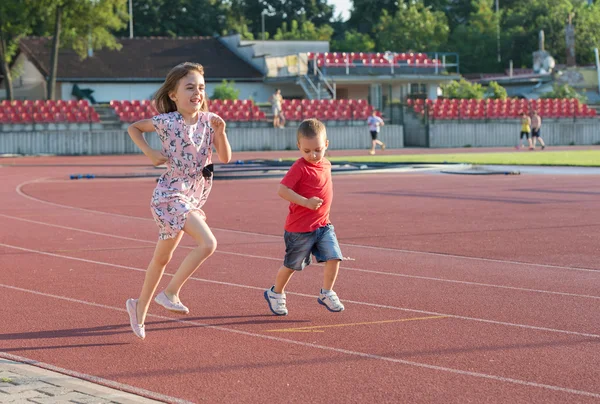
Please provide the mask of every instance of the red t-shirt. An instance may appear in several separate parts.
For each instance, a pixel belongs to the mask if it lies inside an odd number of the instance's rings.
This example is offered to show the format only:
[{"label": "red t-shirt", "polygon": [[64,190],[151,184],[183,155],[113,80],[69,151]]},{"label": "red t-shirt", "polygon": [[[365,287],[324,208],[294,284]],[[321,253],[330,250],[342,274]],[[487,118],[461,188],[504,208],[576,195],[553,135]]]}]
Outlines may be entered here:
[{"label": "red t-shirt", "polygon": [[306,198],[317,197],[323,200],[321,207],[317,210],[313,210],[290,202],[289,209],[289,213],[286,219],[285,230],[289,232],[310,232],[329,224],[329,216],[333,195],[333,190],[331,176],[331,163],[327,160],[323,158],[319,164],[313,164],[307,161],[303,158],[299,158],[291,167],[285,176],[281,181],[281,184],[289,188],[298,194]]}]

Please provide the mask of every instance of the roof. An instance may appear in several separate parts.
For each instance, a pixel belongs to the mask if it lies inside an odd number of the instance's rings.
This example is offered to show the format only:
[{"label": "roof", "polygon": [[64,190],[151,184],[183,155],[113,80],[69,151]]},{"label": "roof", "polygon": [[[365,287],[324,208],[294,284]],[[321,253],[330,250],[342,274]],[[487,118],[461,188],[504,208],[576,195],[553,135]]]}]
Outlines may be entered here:
[{"label": "roof", "polygon": [[[175,38],[153,37],[142,37],[138,38],[122,38],[117,41],[122,45],[121,50],[95,50],[92,56],[82,60],[72,49],[60,49],[57,81],[163,81],[170,69],[176,65],[186,61],[199,63],[204,66],[207,81],[224,80],[251,81],[262,80],[262,73],[254,67],[236,55],[214,37],[181,37]],[[52,38],[28,37],[21,40],[21,49],[36,66],[44,76],[49,76]]]}]

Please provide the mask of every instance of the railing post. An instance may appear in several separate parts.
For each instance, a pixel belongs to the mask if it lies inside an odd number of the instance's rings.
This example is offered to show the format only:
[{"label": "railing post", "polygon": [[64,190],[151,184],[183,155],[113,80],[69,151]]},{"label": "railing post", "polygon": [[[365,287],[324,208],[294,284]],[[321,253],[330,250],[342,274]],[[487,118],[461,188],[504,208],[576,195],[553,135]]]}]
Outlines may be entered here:
[{"label": "railing post", "polygon": [[321,100],[321,84],[320,80],[317,84],[318,94],[318,99]]}]

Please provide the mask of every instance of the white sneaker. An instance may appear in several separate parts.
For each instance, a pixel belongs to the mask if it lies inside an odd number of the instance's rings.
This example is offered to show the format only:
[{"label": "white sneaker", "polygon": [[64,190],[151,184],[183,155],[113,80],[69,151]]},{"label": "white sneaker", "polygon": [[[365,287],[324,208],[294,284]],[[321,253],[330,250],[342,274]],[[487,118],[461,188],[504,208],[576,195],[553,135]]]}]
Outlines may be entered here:
[{"label": "white sneaker", "polygon": [[137,318],[137,307],[138,299],[128,299],[126,302],[126,308],[129,315],[130,323],[132,330],[137,337],[141,339],[145,339],[145,328],[143,324],[139,324]]},{"label": "white sneaker", "polygon": [[324,294],[321,292],[318,300],[319,304],[324,305],[329,311],[334,312],[340,312],[345,309],[344,305],[341,303],[336,293],[332,290]]},{"label": "white sneaker", "polygon": [[189,314],[189,309],[180,302],[173,303],[166,295],[164,291],[156,296],[155,301],[157,303],[165,308],[170,311],[181,314]]},{"label": "white sneaker", "polygon": [[286,307],[286,297],[285,293],[278,294],[273,291],[274,286],[271,288],[264,291],[264,296],[267,301],[269,305],[270,310],[276,315],[287,315],[288,311]]}]

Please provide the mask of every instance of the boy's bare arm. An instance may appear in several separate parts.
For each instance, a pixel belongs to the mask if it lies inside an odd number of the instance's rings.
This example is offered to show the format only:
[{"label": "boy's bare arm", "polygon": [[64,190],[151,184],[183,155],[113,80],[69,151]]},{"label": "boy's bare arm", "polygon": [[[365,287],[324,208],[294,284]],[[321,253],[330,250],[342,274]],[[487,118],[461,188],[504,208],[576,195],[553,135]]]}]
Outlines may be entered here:
[{"label": "boy's bare arm", "polygon": [[322,205],[323,201],[322,199],[316,197],[306,198],[300,195],[282,184],[279,185],[278,195],[284,199],[288,201],[307,208],[314,210],[318,209]]}]

